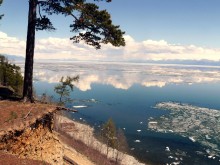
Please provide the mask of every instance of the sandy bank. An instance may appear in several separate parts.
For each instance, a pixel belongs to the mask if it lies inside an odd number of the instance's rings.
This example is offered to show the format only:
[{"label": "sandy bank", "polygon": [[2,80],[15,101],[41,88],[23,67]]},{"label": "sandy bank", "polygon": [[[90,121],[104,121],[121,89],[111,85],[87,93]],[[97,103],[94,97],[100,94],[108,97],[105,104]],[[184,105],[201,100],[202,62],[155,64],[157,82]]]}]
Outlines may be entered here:
[{"label": "sandy bank", "polygon": [[[80,140],[87,145],[97,150],[101,153],[105,155],[107,155],[107,146],[104,144],[98,141],[94,136],[94,129],[87,125],[71,120],[66,117],[60,115],[56,115],[55,118],[55,119],[58,123],[55,124],[59,127],[60,125],[61,127],[57,129],[61,129],[75,139]],[[141,163],[136,159],[134,157],[127,154],[125,154],[116,150],[112,148],[110,148],[108,152],[108,158],[115,160],[117,156],[121,164],[126,165],[143,165],[145,164]],[[66,123],[66,127],[61,125],[65,125]],[[68,125],[72,125],[72,129],[70,126]]]}]

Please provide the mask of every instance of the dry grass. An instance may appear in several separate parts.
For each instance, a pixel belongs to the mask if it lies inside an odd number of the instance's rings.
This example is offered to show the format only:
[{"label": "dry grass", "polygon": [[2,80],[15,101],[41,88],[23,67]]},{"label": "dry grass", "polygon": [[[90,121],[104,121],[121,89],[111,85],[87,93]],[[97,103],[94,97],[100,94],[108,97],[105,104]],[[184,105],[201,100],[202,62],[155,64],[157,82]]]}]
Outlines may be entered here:
[{"label": "dry grass", "polygon": [[[54,118],[54,125],[61,134],[65,135],[65,137],[69,137],[71,140],[73,144],[73,148],[74,148],[79,152],[80,152],[84,155],[88,156],[88,157],[92,156],[91,160],[96,161],[97,164],[105,164],[109,163],[111,164],[136,165],[143,165],[145,164],[140,162],[132,156],[124,153],[112,148],[107,146],[99,141],[94,137],[94,129],[89,126],[72,120],[62,115],[57,114]],[[75,131],[71,131],[71,129],[69,128],[71,123],[75,123],[73,125],[74,128],[72,130],[77,130]],[[96,153],[103,155],[99,161],[99,155],[96,155]],[[66,127],[61,127],[62,123],[66,123],[65,124]],[[105,160],[110,160],[110,162],[105,162]]]},{"label": "dry grass", "polygon": [[84,155],[90,159],[93,162],[98,165],[116,165],[119,164],[114,161],[109,159],[107,159],[106,155],[102,154],[98,151],[87,145],[81,141],[73,138],[67,133],[61,130],[58,130],[58,133],[60,133],[60,139],[69,146],[70,146],[76,150],[78,152]]},{"label": "dry grass", "polygon": [[4,100],[0,101],[0,136],[9,133],[7,132],[12,132],[15,130],[19,131],[24,129],[32,124],[36,122],[36,120],[41,118],[45,115],[49,113],[54,111],[56,109],[55,106],[50,105],[46,104],[42,104],[36,103],[37,104],[26,103],[15,101],[11,101]]}]

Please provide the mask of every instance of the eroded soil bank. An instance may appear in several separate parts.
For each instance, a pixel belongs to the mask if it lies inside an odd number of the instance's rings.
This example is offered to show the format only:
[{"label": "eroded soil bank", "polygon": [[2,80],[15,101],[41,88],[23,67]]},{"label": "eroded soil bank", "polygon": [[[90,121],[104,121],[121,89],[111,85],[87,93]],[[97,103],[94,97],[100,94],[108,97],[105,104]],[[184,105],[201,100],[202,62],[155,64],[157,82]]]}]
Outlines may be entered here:
[{"label": "eroded soil bank", "polygon": [[0,164],[8,165],[11,164],[60,164],[66,164],[66,159],[70,160],[75,163],[79,164],[85,164],[92,165],[94,164],[81,154],[76,152],[73,148],[69,147],[64,141],[60,140],[60,136],[54,129],[54,116],[58,112],[55,106],[43,104],[24,104],[20,102],[0,101],[0,160]]},{"label": "eroded soil bank", "polygon": [[14,133],[8,134],[4,136],[1,140],[0,146],[0,150],[3,150],[8,152],[9,153],[20,156],[18,157],[21,158],[25,158],[45,161],[51,164],[62,164],[63,162],[63,147],[56,135],[52,133],[51,126],[51,119],[52,119],[49,115],[45,115],[41,120],[37,120],[34,124],[30,125],[30,127],[25,129],[26,130],[17,131]]}]

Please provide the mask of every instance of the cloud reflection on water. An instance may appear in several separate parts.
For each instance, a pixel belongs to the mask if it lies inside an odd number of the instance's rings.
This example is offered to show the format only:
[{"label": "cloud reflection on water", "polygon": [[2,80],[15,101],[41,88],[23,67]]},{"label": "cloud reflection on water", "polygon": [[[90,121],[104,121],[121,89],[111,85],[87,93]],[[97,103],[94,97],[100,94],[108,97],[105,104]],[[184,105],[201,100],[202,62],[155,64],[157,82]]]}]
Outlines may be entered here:
[{"label": "cloud reflection on water", "polygon": [[111,85],[118,89],[122,89],[127,90],[135,84],[139,84],[146,87],[163,87],[170,84],[186,84],[190,85],[198,83],[205,83],[220,82],[220,68],[216,67],[203,67],[193,66],[157,65],[131,64],[104,63],[86,63],[75,62],[71,63],[36,63],[34,69],[34,76],[35,80],[42,81],[46,81],[50,83],[57,83],[62,76],[72,76],[79,75],[80,79],[79,83],[75,85],[82,91],[86,91],[91,89],[91,84],[100,84]]}]

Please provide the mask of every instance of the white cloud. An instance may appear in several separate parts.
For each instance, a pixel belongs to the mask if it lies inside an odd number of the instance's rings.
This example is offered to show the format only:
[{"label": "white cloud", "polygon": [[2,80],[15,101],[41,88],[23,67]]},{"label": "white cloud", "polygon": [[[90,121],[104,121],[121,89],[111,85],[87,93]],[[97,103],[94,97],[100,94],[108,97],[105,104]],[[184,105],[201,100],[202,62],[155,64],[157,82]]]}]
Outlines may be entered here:
[{"label": "white cloud", "polygon": [[23,55],[24,57],[25,51],[25,47],[26,43],[24,41],[20,40],[15,37],[11,37],[7,35],[7,34],[0,31],[0,53],[5,54],[19,55]]},{"label": "white cloud", "polygon": [[[35,58],[42,59],[66,59],[89,60],[114,60],[118,61],[129,60],[140,60],[138,61],[147,60],[177,60],[175,59],[184,60],[204,60],[220,61],[220,49],[205,48],[192,45],[185,45],[171,44],[164,40],[155,41],[153,40],[147,40],[140,42],[135,41],[131,36],[125,34],[126,46],[124,47],[114,47],[109,44],[103,45],[101,50],[96,50],[92,47],[85,44],[84,43],[74,44],[67,38],[58,38],[52,37],[36,40]],[[0,31],[0,53],[7,54],[21,55],[24,56],[25,52],[25,40],[19,40],[18,38],[9,36],[5,33]]]},{"label": "white cloud", "polygon": [[35,57],[39,59],[66,59],[73,58],[79,60],[89,60],[94,59],[98,60],[101,58],[100,55],[95,52],[95,50],[90,47],[86,45],[81,43],[79,44],[74,44],[67,38],[55,38],[49,37],[51,38],[37,40],[36,42]]},{"label": "white cloud", "polygon": [[[147,40],[140,42],[136,42],[128,37],[129,38],[128,42],[128,46],[124,48],[126,55],[125,53],[126,58],[134,59],[139,60],[177,60],[175,59],[182,60],[201,60],[205,59],[208,60],[219,61],[220,59],[220,49],[218,49],[204,48],[193,45],[185,45],[187,46],[181,45],[169,44],[167,41],[163,40],[155,41],[151,40]],[[130,55],[129,52],[133,52]]]}]

